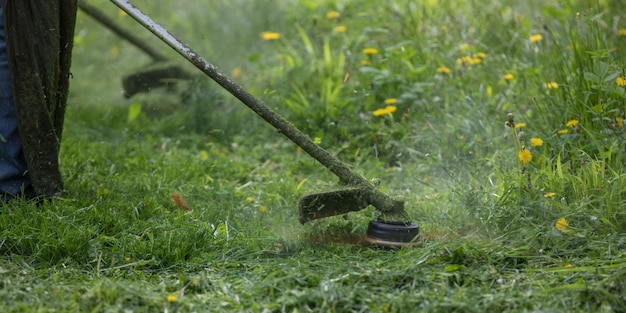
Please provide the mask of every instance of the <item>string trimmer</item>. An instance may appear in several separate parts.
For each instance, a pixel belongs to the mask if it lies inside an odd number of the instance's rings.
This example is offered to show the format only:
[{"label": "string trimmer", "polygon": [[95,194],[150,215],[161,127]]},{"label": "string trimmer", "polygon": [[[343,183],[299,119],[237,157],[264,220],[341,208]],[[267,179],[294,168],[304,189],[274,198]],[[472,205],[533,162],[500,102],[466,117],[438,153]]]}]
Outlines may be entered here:
[{"label": "string trimmer", "polygon": [[299,202],[299,221],[303,224],[309,221],[361,210],[370,205],[374,206],[381,214],[377,220],[370,222],[365,240],[372,243],[387,246],[401,246],[409,244],[416,238],[419,233],[418,226],[410,221],[404,207],[404,201],[393,199],[379,190],[368,180],[352,171],[349,167],[327,151],[316,144],[306,135],[277,113],[272,110],[248,92],[244,88],[227,77],[211,64],[126,0],[110,0],[116,5],[159,38],[205,74],[224,88],[249,108],[337,176],[343,188],[338,190],[304,195]]}]

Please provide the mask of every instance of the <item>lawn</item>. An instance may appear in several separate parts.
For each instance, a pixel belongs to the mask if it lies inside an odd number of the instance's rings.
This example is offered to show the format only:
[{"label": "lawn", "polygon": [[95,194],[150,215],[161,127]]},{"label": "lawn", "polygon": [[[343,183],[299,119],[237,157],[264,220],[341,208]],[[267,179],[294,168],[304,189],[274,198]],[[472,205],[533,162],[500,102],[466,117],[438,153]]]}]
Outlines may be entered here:
[{"label": "lawn", "polygon": [[626,83],[626,14],[624,1],[426,1],[272,0],[160,1],[138,0],[133,3],[210,62],[367,179],[379,182],[379,190],[404,201],[409,218],[420,226],[421,235],[414,246],[391,250],[366,244],[361,237],[379,213],[372,206],[360,211],[299,224],[298,201],[303,195],[338,188],[338,178],[106,0],[97,6],[109,17],[195,76],[194,80],[124,98],[120,78],[151,64],[151,58],[80,11],[76,28],[71,87],[60,159],[67,192],[41,206],[16,200],[0,206],[0,312],[596,312],[626,312],[626,135],[624,130]]}]

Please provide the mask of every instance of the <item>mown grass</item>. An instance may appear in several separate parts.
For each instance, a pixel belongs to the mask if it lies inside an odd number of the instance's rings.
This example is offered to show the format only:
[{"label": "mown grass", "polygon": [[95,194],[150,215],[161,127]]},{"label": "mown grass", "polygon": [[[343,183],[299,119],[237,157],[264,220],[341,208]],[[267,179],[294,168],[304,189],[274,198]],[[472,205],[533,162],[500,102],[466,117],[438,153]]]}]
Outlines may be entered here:
[{"label": "mown grass", "polygon": [[[390,250],[364,245],[361,237],[376,212],[372,209],[302,225],[297,222],[297,201],[301,194],[334,188],[338,179],[205,78],[172,92],[159,90],[127,100],[121,97],[119,77],[149,62],[148,58],[80,14],[74,56],[72,91],[61,158],[67,193],[41,206],[15,201],[0,207],[0,311],[5,312],[408,312],[521,312],[525,311],[626,312],[626,238],[624,154],[624,54],[626,25],[621,2],[391,1],[267,1],[250,3],[244,0],[174,3],[139,1],[135,4],[310,135],[367,177],[381,179],[381,190],[406,201],[408,213],[421,227],[423,241],[419,247]],[[116,21],[152,41],[151,36],[111,6],[102,6]],[[281,38],[264,42],[258,34],[263,31],[277,32]],[[190,209],[186,212],[170,196],[179,194]]]}]

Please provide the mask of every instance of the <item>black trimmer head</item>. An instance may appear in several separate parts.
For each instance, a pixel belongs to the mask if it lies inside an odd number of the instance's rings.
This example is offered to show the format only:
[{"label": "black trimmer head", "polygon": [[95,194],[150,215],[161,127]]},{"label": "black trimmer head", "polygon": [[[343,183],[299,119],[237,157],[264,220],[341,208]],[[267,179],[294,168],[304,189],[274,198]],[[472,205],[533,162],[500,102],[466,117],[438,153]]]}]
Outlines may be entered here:
[{"label": "black trimmer head", "polygon": [[[300,223],[304,224],[309,221],[326,217],[343,214],[364,209],[372,203],[367,201],[371,196],[372,190],[365,188],[348,188],[343,189],[305,195],[300,199],[299,203]],[[382,215],[376,220],[370,221],[368,228],[367,233],[363,238],[368,243],[385,247],[396,247],[411,246],[416,244],[416,240],[419,239],[419,227],[414,223],[409,221],[407,217],[403,215],[393,215],[398,211],[404,213],[402,202],[391,200],[391,203],[399,207],[390,207],[391,215]]]},{"label": "black trimmer head", "polygon": [[402,247],[415,245],[419,235],[419,229],[418,225],[411,222],[387,222],[378,220],[374,220],[369,222],[367,233],[364,237],[364,240],[369,243],[386,247]]}]

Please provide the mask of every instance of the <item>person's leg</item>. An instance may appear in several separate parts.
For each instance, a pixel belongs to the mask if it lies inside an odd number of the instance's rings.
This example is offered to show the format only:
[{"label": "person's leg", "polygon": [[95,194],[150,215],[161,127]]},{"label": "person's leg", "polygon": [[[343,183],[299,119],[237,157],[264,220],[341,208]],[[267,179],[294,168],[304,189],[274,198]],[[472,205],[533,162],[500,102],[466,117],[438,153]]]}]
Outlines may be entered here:
[{"label": "person's leg", "polygon": [[6,47],[3,10],[2,7],[2,1],[0,1],[0,200],[19,195],[22,191],[30,189],[31,183],[27,173],[26,163],[22,151],[22,146],[20,137],[18,131],[16,112],[13,97]]},{"label": "person's leg", "polygon": [[62,193],[64,189],[59,164],[59,154],[69,85],[72,43],[76,18],[77,0],[3,0],[3,5],[6,48],[18,128],[24,157],[27,167],[32,189],[39,199],[50,199]]}]

